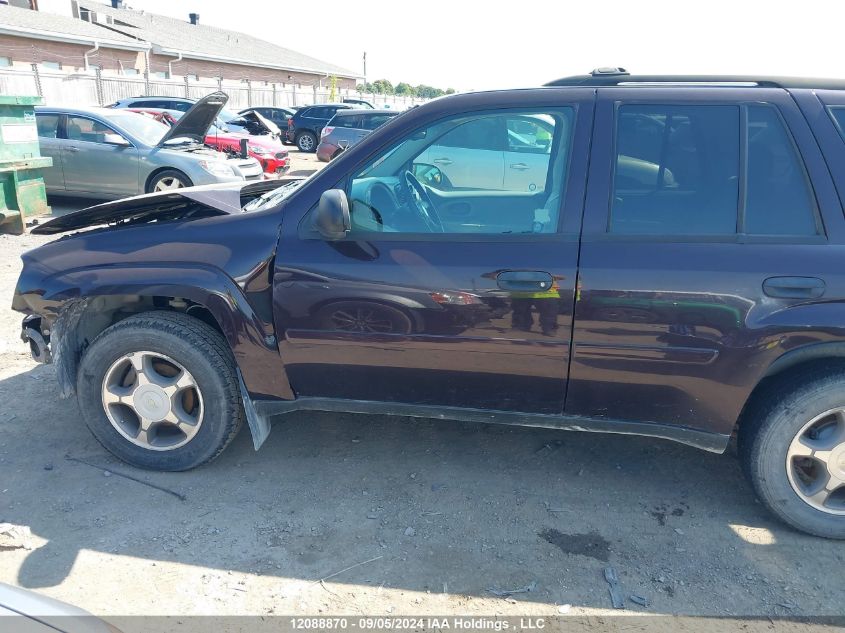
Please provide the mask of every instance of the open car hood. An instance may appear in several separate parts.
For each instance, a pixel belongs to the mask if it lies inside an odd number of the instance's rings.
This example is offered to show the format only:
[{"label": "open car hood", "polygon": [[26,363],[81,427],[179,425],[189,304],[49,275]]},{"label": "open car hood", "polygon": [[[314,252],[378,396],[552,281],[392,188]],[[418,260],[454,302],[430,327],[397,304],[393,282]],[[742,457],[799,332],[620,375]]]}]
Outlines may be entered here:
[{"label": "open car hood", "polygon": [[275,123],[254,110],[252,110],[240,116],[244,119],[258,122],[262,126],[272,135],[281,135],[281,130]]},{"label": "open car hood", "polygon": [[255,198],[284,184],[303,179],[300,177],[289,177],[280,179],[254,182],[238,182],[208,185],[137,196],[100,204],[53,219],[32,229],[31,233],[41,235],[52,235],[84,228],[116,223],[125,224],[138,224],[160,221],[195,218],[244,213],[242,206],[244,198]]},{"label": "open car hood", "polygon": [[158,142],[159,147],[164,146],[168,141],[178,138],[188,138],[202,144],[208,131],[228,101],[228,96],[222,92],[214,92],[197,101],[169,130]]}]

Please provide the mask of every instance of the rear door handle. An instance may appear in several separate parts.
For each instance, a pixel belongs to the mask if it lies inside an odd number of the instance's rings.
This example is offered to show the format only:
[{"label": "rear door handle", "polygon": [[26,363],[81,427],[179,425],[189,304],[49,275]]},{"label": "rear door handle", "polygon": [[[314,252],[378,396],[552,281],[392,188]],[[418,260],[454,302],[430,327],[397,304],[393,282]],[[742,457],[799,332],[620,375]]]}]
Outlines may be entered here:
[{"label": "rear door handle", "polygon": [[821,279],[813,277],[772,277],[765,280],[763,284],[763,289],[765,294],[770,297],[776,298],[799,299],[812,299],[822,297],[826,289],[825,282]]},{"label": "rear door handle", "polygon": [[550,273],[541,271],[503,271],[497,275],[496,279],[498,287],[503,290],[519,292],[542,291],[549,290],[553,284],[553,278]]},{"label": "rear door handle", "polygon": [[70,152],[78,152],[79,150],[79,148],[74,146],[72,146],[65,148]]},{"label": "rear door handle", "polygon": [[525,163],[515,163],[510,165],[510,168],[516,170],[524,171],[529,169],[529,166]]},{"label": "rear door handle", "polygon": [[453,160],[446,158],[437,158],[439,159],[434,159],[433,162],[438,165],[449,165],[453,164]]}]

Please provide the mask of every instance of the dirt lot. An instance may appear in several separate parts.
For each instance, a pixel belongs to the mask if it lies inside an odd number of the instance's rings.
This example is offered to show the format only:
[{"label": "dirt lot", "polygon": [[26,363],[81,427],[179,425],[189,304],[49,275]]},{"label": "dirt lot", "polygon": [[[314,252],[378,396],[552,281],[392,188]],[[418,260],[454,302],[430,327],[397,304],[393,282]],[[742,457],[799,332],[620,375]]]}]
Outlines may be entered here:
[{"label": "dirt lot", "polygon": [[[776,522],[755,500],[733,454],[715,455],[656,440],[433,421],[312,413],[280,418],[261,452],[254,452],[247,431],[215,462],[191,473],[167,474],[140,471],[113,460],[89,434],[74,402],[58,400],[52,367],[35,365],[18,338],[20,316],[8,310],[23,251],[47,241],[34,236],[0,236],[0,520],[32,529],[31,549],[0,547],[0,581],[31,588],[106,616],[133,614],[479,614],[604,616],[614,614],[602,570],[614,566],[625,593],[646,597],[647,608],[626,600],[624,613],[782,616],[841,615],[845,601],[843,544],[800,535]],[[531,588],[504,599],[493,591]],[[314,169],[312,163],[299,160],[295,169]]]}]

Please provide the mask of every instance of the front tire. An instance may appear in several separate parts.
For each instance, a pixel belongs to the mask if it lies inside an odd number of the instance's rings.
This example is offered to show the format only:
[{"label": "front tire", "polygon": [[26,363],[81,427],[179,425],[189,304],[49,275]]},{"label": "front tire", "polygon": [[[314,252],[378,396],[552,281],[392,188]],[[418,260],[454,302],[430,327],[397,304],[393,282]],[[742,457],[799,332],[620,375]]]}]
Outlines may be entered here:
[{"label": "front tire", "polygon": [[740,427],[738,448],[743,465],[759,498],[778,517],[798,530],[814,535],[834,539],[845,539],[845,372],[840,368],[829,368],[825,371],[806,372],[799,380],[781,381],[766,391],[759,404],[750,411]]},{"label": "front tire", "polygon": [[317,137],[311,132],[305,131],[297,134],[295,141],[296,145],[301,152],[315,152],[317,145]]},{"label": "front tire", "polygon": [[162,192],[193,186],[193,184],[189,177],[180,171],[173,169],[166,169],[156,174],[149,182],[147,188],[147,193]]},{"label": "front tire", "polygon": [[133,315],[111,326],[98,335],[82,358],[77,381],[78,401],[87,425],[98,441],[119,459],[141,468],[163,471],[184,471],[215,459],[233,439],[243,424],[244,416],[235,364],[227,343],[219,333],[204,322],[180,313],[160,311]]}]

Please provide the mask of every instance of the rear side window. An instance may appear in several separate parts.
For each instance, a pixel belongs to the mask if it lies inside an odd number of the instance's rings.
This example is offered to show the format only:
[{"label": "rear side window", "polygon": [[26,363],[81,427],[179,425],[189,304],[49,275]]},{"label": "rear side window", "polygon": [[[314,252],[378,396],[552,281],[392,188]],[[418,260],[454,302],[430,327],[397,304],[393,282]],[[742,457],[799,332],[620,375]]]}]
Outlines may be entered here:
[{"label": "rear side window", "polygon": [[812,235],[817,233],[815,203],[803,164],[795,146],[783,122],[774,108],[767,106],[749,106],[747,112],[747,153],[748,157],[745,213],[744,218],[745,232],[751,234],[788,235]]},{"label": "rear side window", "polygon": [[739,195],[740,110],[738,106],[687,106],[629,105],[620,107],[617,120],[616,159],[610,231],[621,233],[662,234],[718,234],[735,233]]},{"label": "rear side window", "polygon": [[129,105],[130,108],[143,108],[166,109],[171,109],[172,107],[170,101],[162,100],[146,100],[142,101],[134,102]]},{"label": "rear side window", "polygon": [[335,116],[330,123],[335,127],[360,129],[362,126],[360,115],[346,116]]},{"label": "rear side window", "polygon": [[616,159],[609,231],[622,234],[710,235],[750,234],[807,236],[818,234],[816,207],[803,164],[785,125],[774,107],[763,105],[649,105],[621,105],[617,114]]}]

